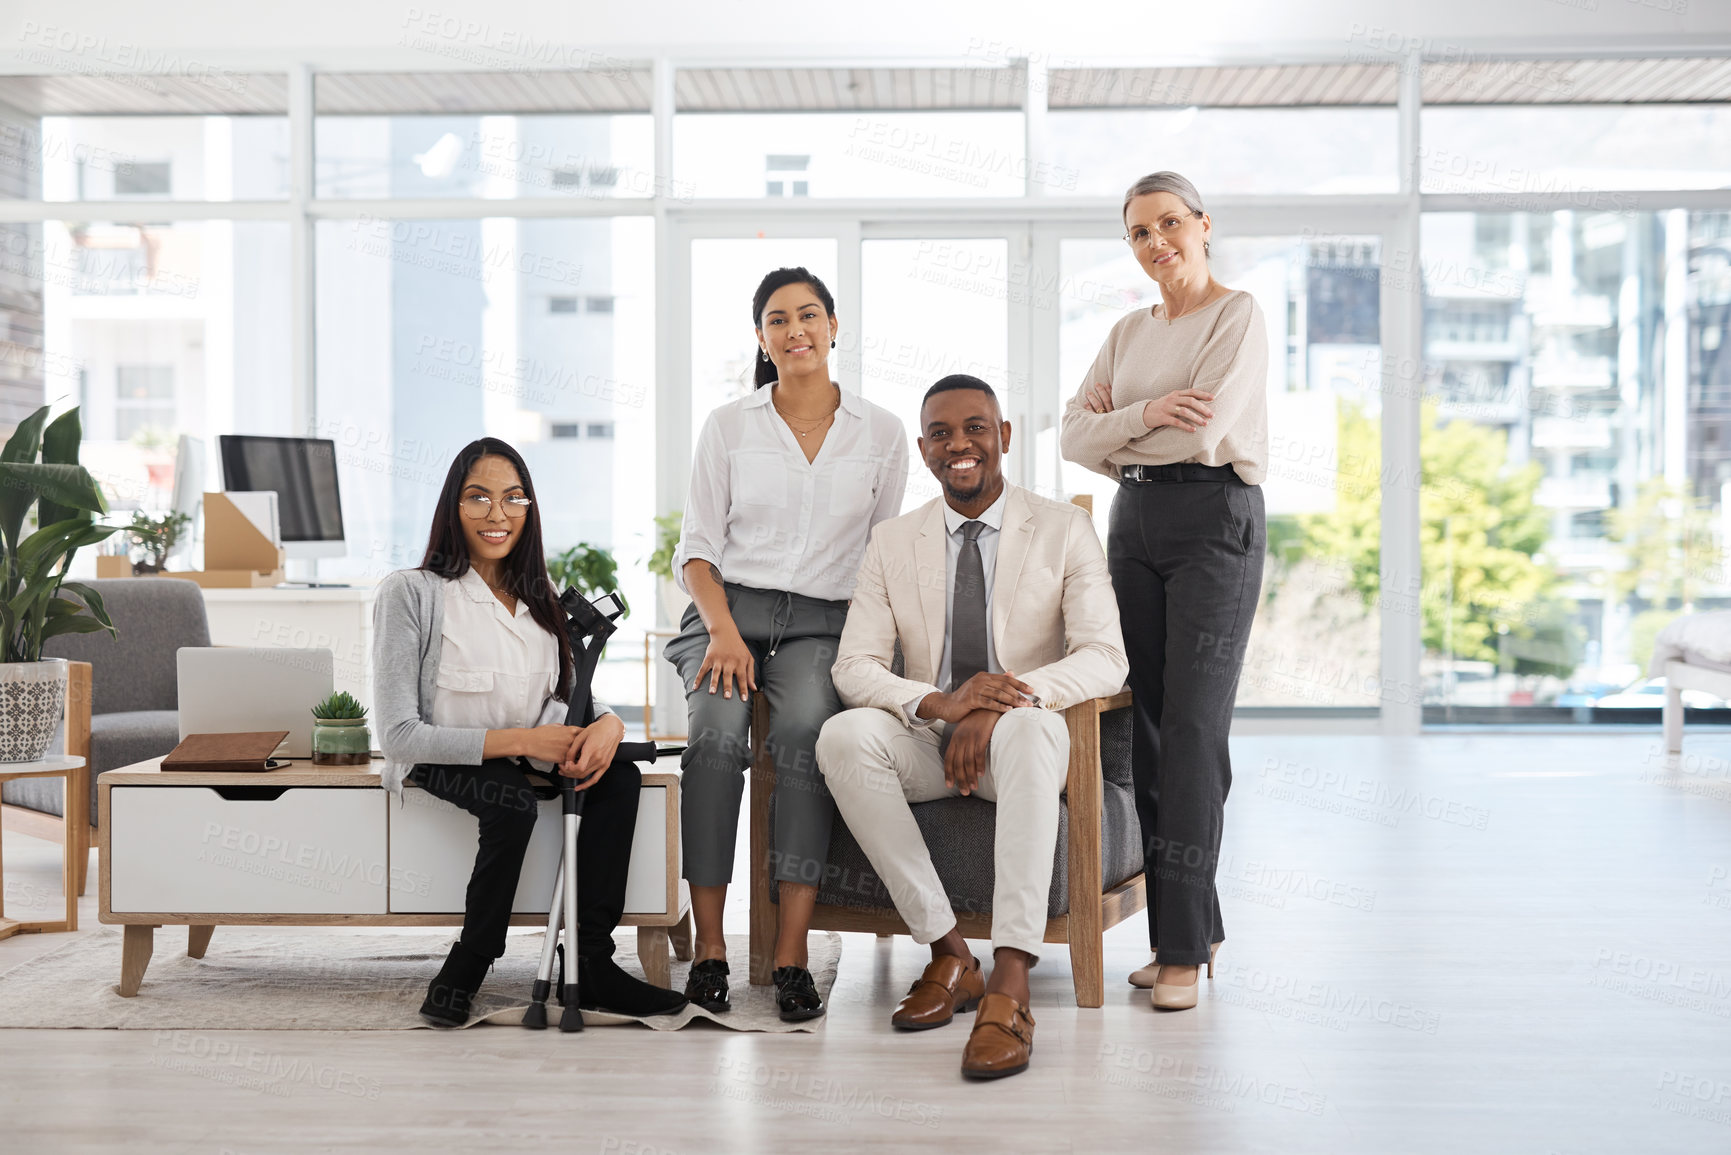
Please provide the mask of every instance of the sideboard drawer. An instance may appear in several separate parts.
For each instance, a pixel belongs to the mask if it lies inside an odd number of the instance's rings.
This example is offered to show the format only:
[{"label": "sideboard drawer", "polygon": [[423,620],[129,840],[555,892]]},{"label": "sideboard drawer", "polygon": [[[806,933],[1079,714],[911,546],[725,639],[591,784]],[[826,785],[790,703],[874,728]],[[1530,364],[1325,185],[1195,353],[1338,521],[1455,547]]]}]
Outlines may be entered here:
[{"label": "sideboard drawer", "polygon": [[110,909],[115,913],[385,914],[388,908],[387,795],[384,790],[330,787],[210,786],[114,787],[110,790],[110,862],[102,864],[110,879]]},{"label": "sideboard drawer", "polygon": [[[478,842],[478,822],[472,815],[418,787],[407,786],[401,804],[390,807],[390,909],[392,913],[462,913]],[[646,784],[641,789],[626,891],[625,915],[667,914],[667,814],[672,791],[664,785]],[[558,800],[541,801],[537,823],[525,856],[513,904],[513,914],[546,914],[551,897],[562,846],[562,813]]]}]

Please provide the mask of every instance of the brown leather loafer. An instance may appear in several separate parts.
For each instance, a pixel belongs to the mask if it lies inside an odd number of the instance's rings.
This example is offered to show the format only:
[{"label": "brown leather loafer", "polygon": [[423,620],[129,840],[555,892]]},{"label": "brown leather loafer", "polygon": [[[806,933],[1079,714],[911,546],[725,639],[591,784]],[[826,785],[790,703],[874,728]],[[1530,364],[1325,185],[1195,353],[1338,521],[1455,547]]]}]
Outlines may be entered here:
[{"label": "brown leather loafer", "polygon": [[944,1026],[951,1022],[955,1014],[972,1010],[984,995],[984,979],[978,960],[944,954],[931,962],[901,1001],[892,1016],[892,1026],[900,1030],[925,1030]]},{"label": "brown leather loafer", "polygon": [[975,1079],[994,1079],[1018,1074],[1028,1069],[1035,1024],[1029,1010],[1010,996],[998,993],[987,993],[979,1004],[974,1027],[964,1050],[962,1065],[962,1075]]}]

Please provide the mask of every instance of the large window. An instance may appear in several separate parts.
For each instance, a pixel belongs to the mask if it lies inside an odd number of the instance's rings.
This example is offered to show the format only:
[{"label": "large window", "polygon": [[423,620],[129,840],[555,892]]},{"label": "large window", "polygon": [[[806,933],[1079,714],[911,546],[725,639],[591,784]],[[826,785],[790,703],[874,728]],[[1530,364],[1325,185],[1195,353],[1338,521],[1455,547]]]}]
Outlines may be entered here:
[{"label": "large window", "polygon": [[651,119],[642,115],[555,116],[551,115],[474,116],[440,115],[355,116],[322,115],[317,119],[316,162],[318,196],[335,198],[458,197],[501,199],[528,197],[620,198],[649,197],[654,193]]},{"label": "large window", "polygon": [[1054,171],[1063,172],[1072,192],[1118,197],[1139,175],[1168,168],[1188,176],[1206,200],[1220,195],[1393,193],[1397,189],[1396,120],[1393,108],[1190,108],[1053,111],[1050,116]]},{"label": "large window", "polygon": [[[858,112],[843,113],[685,114],[675,120],[676,182],[680,195],[702,198],[809,197],[816,198],[1021,196],[1029,174],[1021,116],[1011,112]],[[1062,192],[1075,190],[1075,174],[1039,168],[1032,178]]]},{"label": "large window", "polygon": [[1726,439],[1728,363],[1721,354],[1731,333],[1731,213],[1566,211],[1544,213],[1428,214],[1424,222],[1427,399],[1422,447],[1425,681],[1427,702],[1446,707],[1624,707],[1644,681],[1657,629],[1682,612],[1731,604],[1723,559],[1724,488],[1731,479],[1731,440]]},{"label": "large window", "polygon": [[[1032,59],[982,43],[957,62],[894,65],[620,60],[534,37],[494,39],[415,18],[401,44],[423,71],[234,73],[188,61],[101,68],[43,31],[20,38],[19,60],[44,74],[0,76],[0,427],[39,407],[82,405],[90,459],[119,511],[168,507],[181,435],[198,439],[212,486],[220,433],[331,436],[340,446],[348,557],[320,561],[317,577],[366,579],[419,560],[433,496],[456,449],[484,432],[519,444],[536,472],[550,548],[609,547],[634,611],[605,668],[603,697],[629,708],[643,684],[638,631],[655,623],[654,518],[684,505],[691,439],[714,408],[752,388],[751,292],[768,269],[802,263],[830,283],[842,318],[833,375],[901,417],[912,441],[922,392],[945,373],[971,372],[999,386],[1018,432],[1006,465],[1013,479],[1057,498],[1090,493],[1103,530],[1114,487],[1059,458],[1058,417],[1113,321],[1157,294],[1117,239],[1119,197],[1139,174],[1173,168],[1193,180],[1215,214],[1214,275],[1255,295],[1269,331],[1269,563],[1238,702],[1262,719],[1302,712],[1409,733],[1426,720],[1650,720],[1652,635],[1680,612],[1731,605],[1731,501],[1731,135],[1722,59],[1412,60],[1355,31],[1329,60],[1143,67]],[[911,454],[908,506],[936,492]]]},{"label": "large window", "polygon": [[146,223],[51,220],[10,229],[0,277],[9,284],[5,377],[18,396],[18,417],[46,401],[58,407],[80,404],[85,438],[84,459],[101,479],[114,510],[159,510],[169,505],[178,438],[195,437],[207,455],[204,477],[216,488],[215,437],[223,433],[283,433],[290,428],[288,301],[289,229],[280,221],[216,220]]},{"label": "large window", "polygon": [[[1269,474],[1263,488],[1269,522],[1264,584],[1237,698],[1240,706],[1375,708],[1381,700],[1378,523],[1383,487],[1400,473],[1381,469],[1380,247],[1376,236],[1218,236],[1213,245],[1212,271],[1223,284],[1254,295],[1268,329]],[[1077,391],[1111,326],[1130,309],[1152,308],[1159,293],[1121,241],[1072,240],[1061,243],[1060,394],[1065,401]],[[1096,526],[1104,541],[1116,482],[1065,461],[1060,471],[1064,491],[1093,493]]]}]

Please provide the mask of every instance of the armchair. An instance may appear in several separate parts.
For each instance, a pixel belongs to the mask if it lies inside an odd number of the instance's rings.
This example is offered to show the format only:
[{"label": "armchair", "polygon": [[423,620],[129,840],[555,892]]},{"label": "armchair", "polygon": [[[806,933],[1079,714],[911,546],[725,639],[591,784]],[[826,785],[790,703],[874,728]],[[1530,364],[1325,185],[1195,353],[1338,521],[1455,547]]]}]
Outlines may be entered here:
[{"label": "armchair", "polygon": [[5,784],[0,794],[7,826],[25,834],[60,841],[70,832],[79,895],[85,893],[92,826],[97,814],[95,782],[100,773],[171,752],[178,741],[177,650],[183,646],[209,646],[210,639],[202,591],[191,582],[160,578],[99,579],[89,583],[103,598],[116,628],[116,636],[103,633],[60,635],[44,646],[44,656],[70,659],[64,752],[84,756],[87,765],[70,779],[66,798],[57,779],[21,780]]},{"label": "armchair", "polygon": [[[1103,932],[1146,907],[1142,844],[1131,779],[1131,693],[1123,692],[1080,703],[1064,711],[1071,742],[1066,791],[1063,796],[1044,941],[1069,945],[1077,1005],[1099,1007],[1104,1002]],[[911,806],[966,938],[990,938],[995,805],[977,798],[944,798]],[[775,772],[764,745],[768,719],[766,698],[758,694],[753,707],[750,785],[750,982],[761,985],[771,982],[776,893],[769,873]],[[900,934],[910,933],[863,851],[838,815],[832,834],[827,868],[813,916],[812,929]]]}]

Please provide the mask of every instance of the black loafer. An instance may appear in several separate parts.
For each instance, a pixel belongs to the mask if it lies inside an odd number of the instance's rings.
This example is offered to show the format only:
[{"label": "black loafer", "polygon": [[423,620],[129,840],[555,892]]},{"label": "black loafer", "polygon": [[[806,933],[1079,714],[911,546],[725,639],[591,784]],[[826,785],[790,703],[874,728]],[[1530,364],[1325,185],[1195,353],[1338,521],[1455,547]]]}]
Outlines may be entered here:
[{"label": "black loafer", "polygon": [[684,995],[693,1004],[713,1013],[725,1012],[731,1009],[728,978],[729,964],[723,959],[708,959],[693,963],[688,974]]},{"label": "black loafer", "polygon": [[812,975],[805,968],[796,966],[786,966],[775,969],[772,976],[776,989],[780,1020],[787,1022],[804,1021],[824,1015],[826,1008],[816,989]]}]

